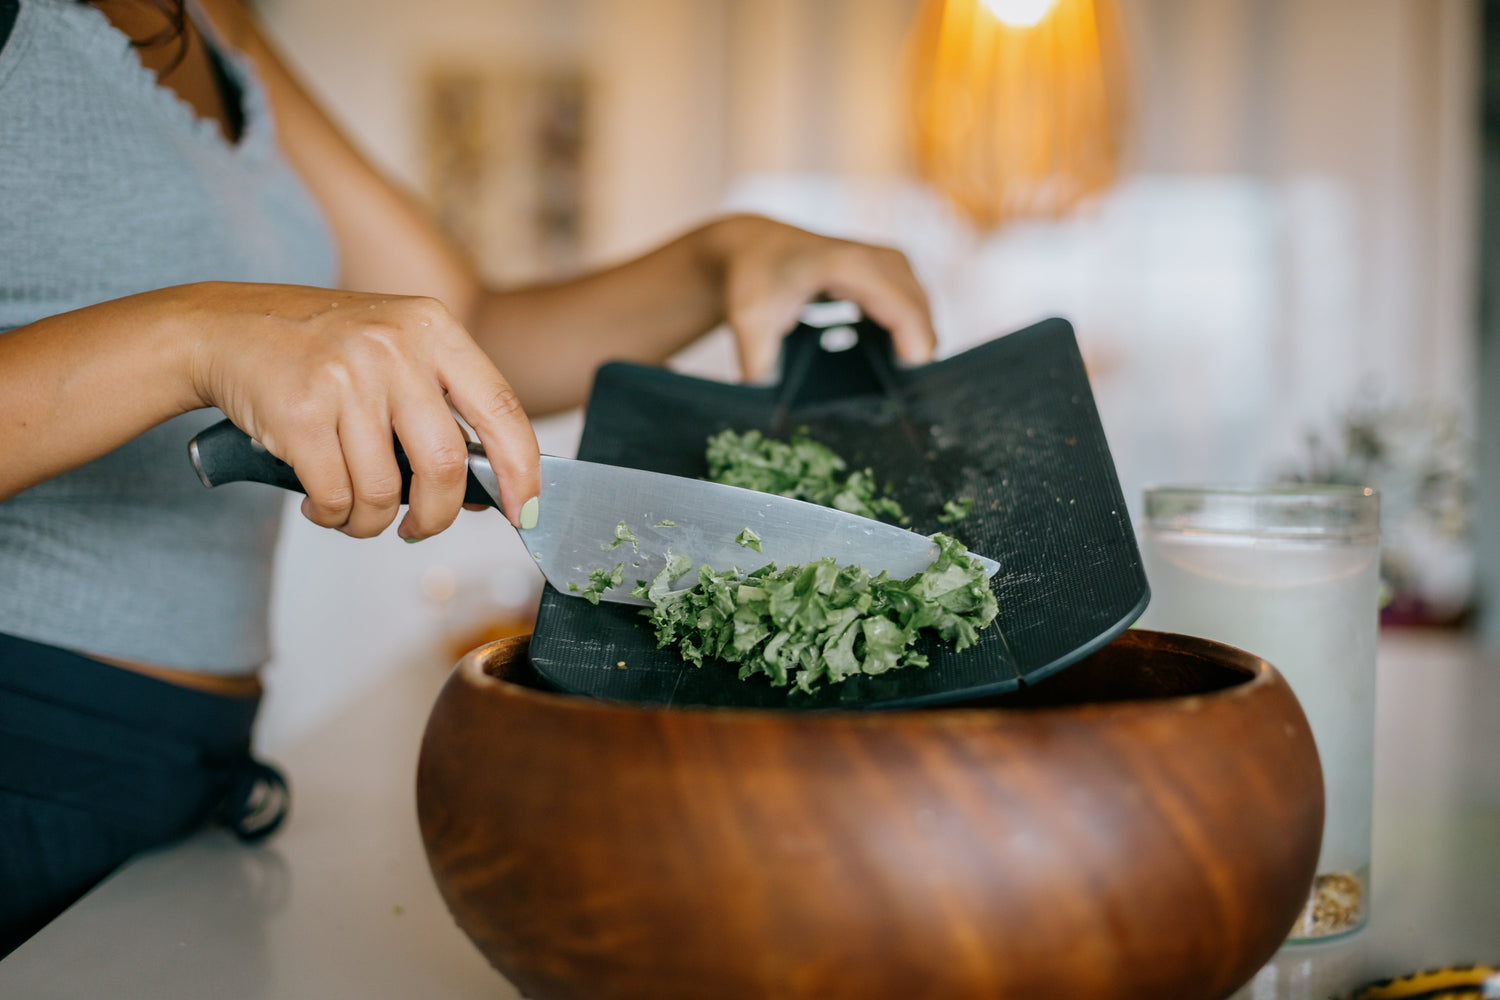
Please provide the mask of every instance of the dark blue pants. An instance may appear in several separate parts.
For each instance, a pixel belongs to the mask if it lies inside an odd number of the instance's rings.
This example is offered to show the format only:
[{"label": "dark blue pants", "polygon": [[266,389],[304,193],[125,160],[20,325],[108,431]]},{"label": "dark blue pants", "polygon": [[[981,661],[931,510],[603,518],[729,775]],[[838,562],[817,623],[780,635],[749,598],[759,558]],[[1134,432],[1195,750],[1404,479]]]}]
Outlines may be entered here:
[{"label": "dark blue pants", "polygon": [[250,731],[260,699],[225,697],[191,690],[51,647],[0,634],[0,957],[4,956],[132,855],[181,837],[211,822],[223,822],[249,841],[270,834],[286,813],[286,785],[278,773],[250,757]]}]

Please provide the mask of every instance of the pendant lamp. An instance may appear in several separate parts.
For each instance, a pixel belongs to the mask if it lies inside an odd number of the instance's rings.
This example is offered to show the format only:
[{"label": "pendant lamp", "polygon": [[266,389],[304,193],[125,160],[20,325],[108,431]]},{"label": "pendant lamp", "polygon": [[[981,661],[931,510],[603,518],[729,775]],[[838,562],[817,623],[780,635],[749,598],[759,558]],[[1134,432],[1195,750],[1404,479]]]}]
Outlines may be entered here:
[{"label": "pendant lamp", "polygon": [[1057,217],[1111,184],[1120,171],[1128,94],[1122,28],[1114,0],[923,0],[909,37],[910,92],[913,100],[914,150],[918,172],[985,228],[1019,217]]}]

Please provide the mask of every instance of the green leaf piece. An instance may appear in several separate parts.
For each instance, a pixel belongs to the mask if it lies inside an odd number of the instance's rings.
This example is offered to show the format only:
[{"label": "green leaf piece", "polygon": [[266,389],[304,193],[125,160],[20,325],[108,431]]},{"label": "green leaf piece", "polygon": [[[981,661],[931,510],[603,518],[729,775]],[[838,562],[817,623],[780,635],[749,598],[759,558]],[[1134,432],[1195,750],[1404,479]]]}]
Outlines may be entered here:
[{"label": "green leaf piece", "polygon": [[601,550],[608,551],[627,541],[631,544],[632,550],[638,553],[639,549],[638,538],[627,526],[626,521],[621,520],[614,529],[614,537],[612,541],[600,545]]},{"label": "green leaf piece", "polygon": [[570,591],[577,593],[592,604],[597,605],[605,592],[613,587],[619,587],[623,582],[624,562],[618,564],[611,570],[596,568],[589,573],[587,586],[581,589],[575,584],[569,583]]},{"label": "green leaf piece", "polygon": [[965,497],[947,501],[937,519],[940,524],[951,524],[965,519],[969,516],[973,502],[972,498]]}]

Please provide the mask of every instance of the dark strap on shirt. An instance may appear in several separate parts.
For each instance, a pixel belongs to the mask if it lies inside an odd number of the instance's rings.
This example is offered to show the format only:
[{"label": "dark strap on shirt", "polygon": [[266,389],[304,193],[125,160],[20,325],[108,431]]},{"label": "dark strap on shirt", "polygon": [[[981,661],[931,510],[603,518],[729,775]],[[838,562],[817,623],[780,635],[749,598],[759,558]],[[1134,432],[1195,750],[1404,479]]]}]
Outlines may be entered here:
[{"label": "dark strap on shirt", "polygon": [[[238,83],[230,72],[216,46],[204,38],[213,75],[226,111],[227,121],[227,130],[231,140],[237,142],[243,133],[245,121],[244,94]],[[7,0],[0,0],[1,5]]]},{"label": "dark strap on shirt", "polygon": [[19,0],[0,0],[0,51],[2,51],[13,29],[19,10]]}]

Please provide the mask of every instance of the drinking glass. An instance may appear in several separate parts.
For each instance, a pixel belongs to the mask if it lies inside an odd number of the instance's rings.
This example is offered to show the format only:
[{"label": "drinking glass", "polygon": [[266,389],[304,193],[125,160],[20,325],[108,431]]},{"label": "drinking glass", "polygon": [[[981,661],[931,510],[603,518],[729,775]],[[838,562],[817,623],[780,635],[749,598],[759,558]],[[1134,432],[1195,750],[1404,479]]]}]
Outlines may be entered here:
[{"label": "drinking glass", "polygon": [[1270,662],[1290,684],[1308,719],[1320,755],[1325,787],[1325,822],[1316,878],[1289,940],[1323,939],[1356,931],[1366,923],[1369,910],[1376,640],[1379,621],[1378,495],[1369,488],[1297,484],[1288,486],[1163,486],[1145,490],[1142,554],[1152,596],[1141,626],[1213,639],[1251,652]]}]

